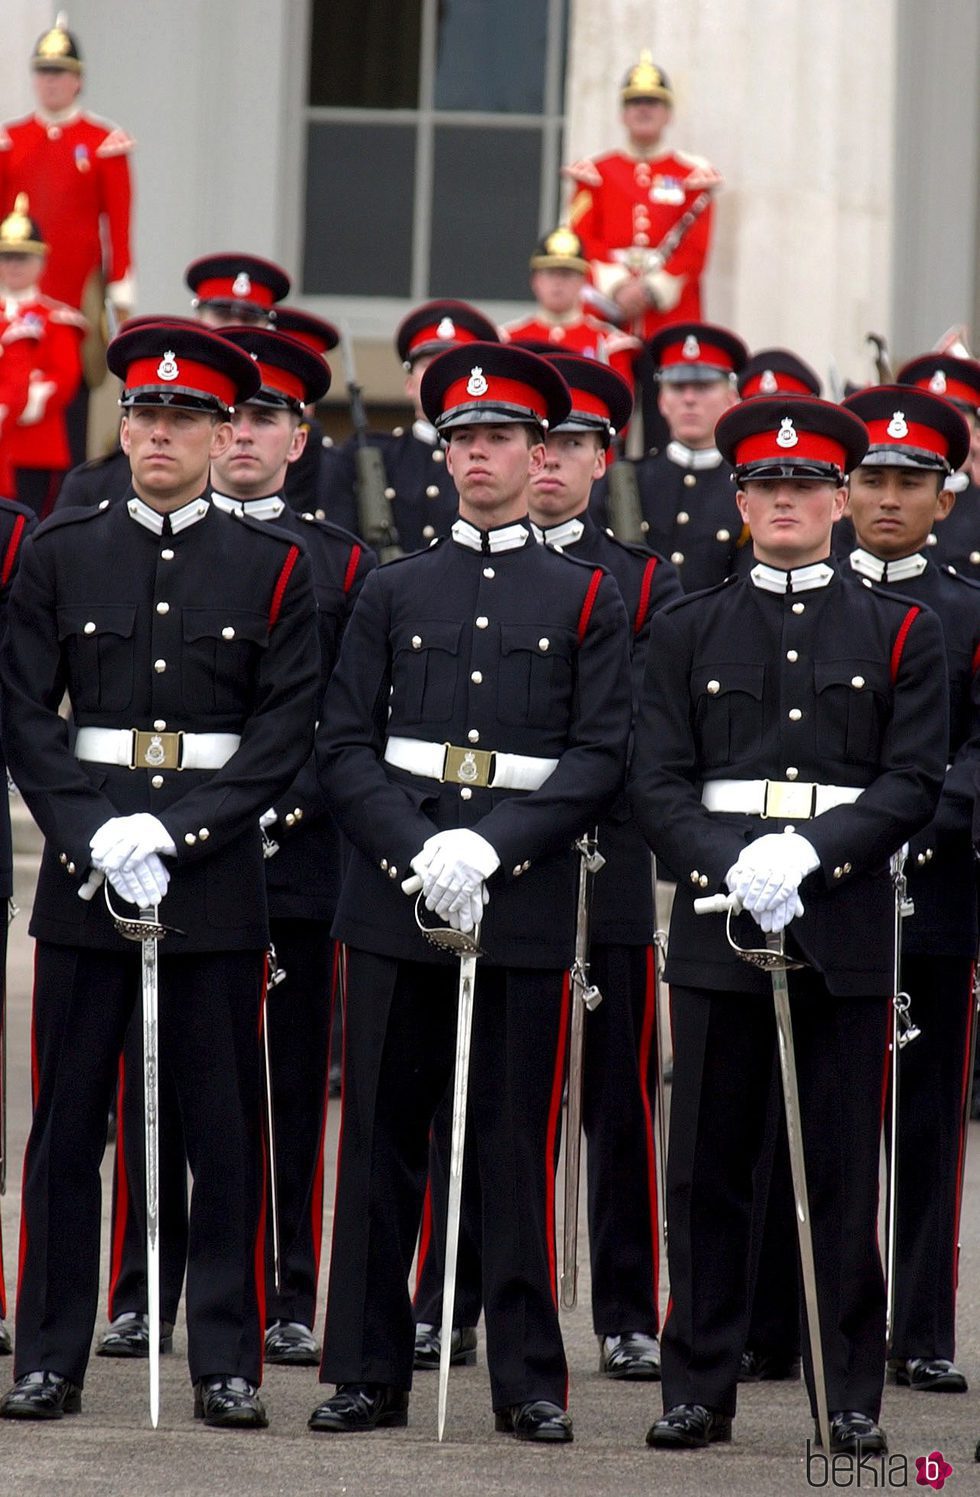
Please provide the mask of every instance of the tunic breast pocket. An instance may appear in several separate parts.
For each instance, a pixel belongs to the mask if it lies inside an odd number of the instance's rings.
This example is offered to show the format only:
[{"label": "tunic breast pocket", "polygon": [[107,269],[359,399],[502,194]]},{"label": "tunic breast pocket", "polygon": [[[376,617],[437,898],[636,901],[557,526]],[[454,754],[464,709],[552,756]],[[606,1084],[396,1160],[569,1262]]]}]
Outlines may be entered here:
[{"label": "tunic breast pocket", "polygon": [[543,727],[566,721],[570,711],[573,680],[573,636],[565,631],[538,625],[503,625],[500,630],[501,657],[498,681],[497,708],[500,721],[507,724]]},{"label": "tunic breast pocket", "polygon": [[228,608],[183,608],[183,649],[181,685],[184,708],[190,712],[238,713],[250,709],[253,699],[255,671],[260,655],[268,646],[268,619],[264,613]]},{"label": "tunic breast pocket", "polygon": [[744,662],[733,662],[694,667],[691,676],[691,697],[702,762],[707,767],[720,767],[751,758],[759,753],[763,741],[764,715],[763,696],[766,666]]},{"label": "tunic breast pocket", "polygon": [[393,633],[392,714],[398,723],[436,723],[449,720],[453,714],[459,668],[460,623],[440,620],[400,627]]},{"label": "tunic breast pocket", "polygon": [[67,606],[57,608],[59,638],[67,660],[71,697],[75,711],[122,712],[132,703],[135,671],[133,639],[136,614],[136,605]]},{"label": "tunic breast pocket", "polygon": [[816,692],[816,743],[819,754],[862,764],[879,762],[882,729],[887,718],[890,692],[885,673],[877,662],[865,660],[843,660],[831,662],[816,662],[814,668],[814,681]]}]

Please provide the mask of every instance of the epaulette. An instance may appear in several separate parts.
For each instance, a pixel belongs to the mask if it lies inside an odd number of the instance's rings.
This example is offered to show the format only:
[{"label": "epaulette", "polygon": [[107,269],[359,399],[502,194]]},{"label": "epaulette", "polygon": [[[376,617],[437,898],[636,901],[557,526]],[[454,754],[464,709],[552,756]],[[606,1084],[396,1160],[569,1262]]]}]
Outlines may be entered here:
[{"label": "epaulette", "polygon": [[105,138],[96,149],[95,156],[108,157],[126,154],[131,151],[135,144],[134,140],[127,132],[112,121],[98,116],[87,114],[83,116],[86,122],[107,131]]},{"label": "epaulette", "polygon": [[956,568],[950,564],[940,564],[937,569],[943,574],[956,582],[973,589],[980,589],[980,579],[968,577],[958,572]]},{"label": "epaulette", "polygon": [[296,545],[304,550],[303,541],[293,533],[279,528],[273,523],[257,520],[236,510],[227,512],[215,510],[216,514],[227,513],[230,519],[236,520],[254,532],[275,540],[284,546]]},{"label": "epaulette", "polygon": [[625,541],[616,536],[609,528],[602,533],[619,548],[645,563],[652,559],[661,562],[667,560],[663,555],[639,543]]},{"label": "epaulette", "polygon": [[607,575],[613,575],[601,563],[594,560],[572,556],[566,552],[551,546],[546,546],[537,548],[550,556],[558,558],[562,562],[570,563],[575,566],[587,570],[592,573],[598,570]]},{"label": "epaulette", "polygon": [[2,126],[0,126],[0,151],[12,150],[13,143],[8,131]]},{"label": "epaulette", "polygon": [[399,556],[390,558],[379,563],[378,570],[384,570],[410,560],[418,560],[433,554],[449,542],[450,537],[442,536],[435,539],[425,547],[419,550],[407,552]]},{"label": "epaulette", "polygon": [[561,168],[561,174],[586,187],[597,187],[602,185],[602,178],[592,158],[580,158],[579,160],[567,166]]},{"label": "epaulette", "polygon": [[706,598],[720,593],[744,580],[736,574],[731,574],[722,581],[709,587],[686,594],[682,597],[674,599],[664,605],[658,612],[664,614],[686,608],[689,604],[702,602]]},{"label": "epaulette", "polygon": [[88,319],[79,311],[64,303],[54,302],[50,309],[49,321],[62,325],[72,326],[84,333],[88,331],[89,327]]},{"label": "epaulette", "polygon": [[109,511],[110,501],[106,500],[95,506],[73,506],[55,510],[46,518],[41,523],[33,533],[36,538],[67,525],[91,521]]},{"label": "epaulette", "polygon": [[712,166],[708,159],[700,155],[688,152],[674,147],[672,154],[685,165],[689,165],[693,168],[708,168]]},{"label": "epaulette", "polygon": [[327,519],[323,511],[304,511],[297,513],[297,518],[304,523],[315,527],[317,531],[350,545],[359,545],[364,550],[369,550],[359,536],[334,522]]}]

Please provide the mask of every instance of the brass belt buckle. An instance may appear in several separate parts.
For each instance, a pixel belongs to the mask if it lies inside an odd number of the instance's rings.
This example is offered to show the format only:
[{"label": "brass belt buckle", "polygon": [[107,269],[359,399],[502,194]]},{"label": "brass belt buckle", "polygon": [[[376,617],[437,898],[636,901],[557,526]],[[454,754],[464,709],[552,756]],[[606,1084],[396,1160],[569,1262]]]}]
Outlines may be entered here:
[{"label": "brass belt buckle", "polygon": [[444,764],[441,778],[444,783],[449,782],[474,787],[486,787],[490,785],[493,769],[494,753],[490,751],[465,748],[446,743]]},{"label": "brass belt buckle", "polygon": [[796,783],[767,780],[765,784],[764,805],[761,813],[762,819],[809,820],[815,815],[817,785],[807,782]]},{"label": "brass belt buckle", "polygon": [[183,732],[153,732],[134,729],[134,741],[131,768],[170,769],[180,770],[181,766]]}]

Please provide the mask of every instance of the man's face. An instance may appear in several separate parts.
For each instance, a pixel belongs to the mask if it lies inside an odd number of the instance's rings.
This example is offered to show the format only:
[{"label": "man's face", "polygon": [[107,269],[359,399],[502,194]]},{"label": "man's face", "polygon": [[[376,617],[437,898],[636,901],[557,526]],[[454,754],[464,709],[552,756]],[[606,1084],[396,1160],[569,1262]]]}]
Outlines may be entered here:
[{"label": "man's face", "polygon": [[532,271],[530,279],[530,286],[535,299],[543,310],[553,315],[564,315],[577,309],[580,304],[580,293],[585,279],[584,275],[573,269],[553,267]]},{"label": "man's face", "polygon": [[416,420],[425,419],[420,398],[420,387],[422,378],[436,354],[420,356],[413,361],[405,379],[405,391],[407,400],[411,402]]},{"label": "man's face", "polygon": [[460,514],[474,524],[486,527],[515,518],[526,512],[526,492],[529,480],[539,473],[544,463],[545,449],[543,440],[529,444],[527,428],[518,423],[487,424],[452,428],[447,453],[447,466],[460,496]]},{"label": "man's face", "polygon": [[655,99],[637,99],[624,104],[622,111],[623,123],[632,144],[639,149],[646,151],[658,144],[671,116],[671,106],[663,100]]},{"label": "man's face", "polygon": [[232,416],[233,440],[225,453],[212,464],[215,486],[230,497],[241,499],[259,498],[276,493],[281,488],[288,465],[298,459],[306,445],[307,429],[300,426],[297,416],[292,411],[253,404],[246,404],[236,408]]},{"label": "man's face", "polygon": [[853,521],[858,544],[877,557],[887,560],[912,555],[924,546],[935,521],[946,517],[956,496],[940,487],[943,478],[935,472],[913,468],[869,465],[858,467],[850,476],[847,510]]},{"label": "man's face", "polygon": [[58,113],[69,108],[76,98],[81,88],[81,76],[67,69],[41,69],[33,73],[35,95],[39,108],[46,113]]},{"label": "man's face", "polygon": [[971,438],[970,450],[965,468],[973,485],[980,485],[980,417],[975,410],[963,411],[970,428]]},{"label": "man's face", "polygon": [[542,468],[531,480],[528,490],[528,507],[531,518],[543,527],[557,524],[580,513],[587,506],[592,484],[606,472],[605,452],[592,432],[570,432],[549,435],[545,445],[545,459]]},{"label": "man's face", "polygon": [[195,497],[206,485],[211,461],[219,459],[232,441],[232,428],[228,421],[216,421],[206,412],[163,406],[136,406],[127,412],[121,423],[120,438],[123,450],[129,457],[135,491],[148,502],[162,509],[175,508]]},{"label": "man's face", "polygon": [[18,295],[28,290],[38,282],[44,265],[44,257],[39,255],[14,253],[16,254],[0,254],[0,286],[9,293]]},{"label": "man's face", "polygon": [[759,561],[784,569],[803,566],[825,558],[829,555],[832,525],[842,515],[847,491],[828,480],[777,478],[756,480],[746,480],[735,496],[742,519],[750,526],[755,556]]},{"label": "man's face", "polygon": [[737,402],[737,392],[727,378],[699,382],[662,382],[659,389],[659,405],[673,438],[694,449],[703,449],[713,446],[715,427],[722,414]]},{"label": "man's face", "polygon": [[260,308],[251,309],[242,307],[236,309],[226,306],[205,305],[196,310],[196,318],[203,326],[217,330],[229,327],[245,327],[265,329],[270,327],[268,315]]}]

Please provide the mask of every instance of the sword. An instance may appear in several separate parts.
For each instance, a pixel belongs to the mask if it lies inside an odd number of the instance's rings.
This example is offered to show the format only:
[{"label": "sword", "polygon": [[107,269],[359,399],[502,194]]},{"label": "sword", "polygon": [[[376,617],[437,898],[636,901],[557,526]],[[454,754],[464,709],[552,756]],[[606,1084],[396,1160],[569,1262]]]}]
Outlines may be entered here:
[{"label": "sword", "polygon": [[657,1123],[655,1135],[655,1144],[659,1200],[663,1241],[665,1249],[668,1241],[667,1200],[666,1174],[669,1120],[667,1065],[667,1048],[665,1031],[663,1021],[663,983],[662,976],[667,948],[667,932],[660,928],[657,889],[658,875],[656,857],[651,852],[651,865],[654,933],[653,937],[655,1026],[657,1049]]},{"label": "sword", "polygon": [[797,1229],[811,1356],[818,1427],[824,1451],[830,1452],[830,1430],[810,1214],[806,1181],[804,1149],[791,1016],[786,971],[805,964],[786,956],[782,933],[767,935],[765,949],[739,947],[731,933],[731,917],[741,909],[741,903],[735,895],[718,895],[695,899],[694,908],[697,914],[725,912],[727,917],[726,931],[729,944],[741,959],[769,973],[771,978],[790,1160],[796,1211]]},{"label": "sword", "polygon": [[889,860],[894,893],[893,956],[893,994],[889,1043],[890,1061],[889,1116],[886,1155],[886,1203],[885,1222],[886,1260],[886,1347],[890,1349],[894,1324],[896,1281],[899,1135],[900,1115],[900,1088],[899,1057],[906,1043],[918,1036],[919,1030],[913,1026],[908,1013],[910,1002],[909,995],[901,989],[901,928],[903,919],[912,914],[915,908],[907,895],[905,868],[908,849],[906,844]]},{"label": "sword", "polygon": [[589,982],[589,906],[588,901],[589,879],[604,866],[605,860],[598,851],[595,832],[581,836],[575,845],[580,854],[575,952],[571,973],[572,999],[568,1067],[568,1092],[565,1160],[563,1258],[560,1286],[561,1305],[568,1310],[577,1304],[577,1251],[582,1127],[582,1094],[585,1012],[594,1010],[603,999],[599,989]]},{"label": "sword", "polygon": [[112,905],[109,882],[104,883],[104,892],[107,909],[119,934],[141,944],[144,1125],[146,1212],[146,1256],[149,1338],[149,1399],[151,1426],[157,1429],[160,1406],[160,1269],[159,1218],[158,1001],[159,994],[158,943],[171,929],[160,922],[158,905],[141,911],[138,919],[119,915]]},{"label": "sword", "polygon": [[274,945],[270,944],[262,1029],[268,1146],[269,1191],[273,1252],[273,1274],[276,1293],[281,1292],[281,1267],[276,1154],[275,1139],[273,1085],[268,1024],[268,991],[285,980],[287,973],[278,963]]},{"label": "sword", "polygon": [[[474,987],[477,958],[482,954],[479,944],[479,926],[470,934],[446,926],[435,928],[424,925],[420,913],[421,895],[418,896],[415,911],[416,922],[425,939],[436,948],[458,956],[459,962],[457,1028],[453,1086],[452,1127],[441,1332],[438,1397],[438,1440],[442,1442],[446,1421],[460,1221]],[[416,875],[403,880],[401,887],[406,894],[418,893],[423,881]]]}]

